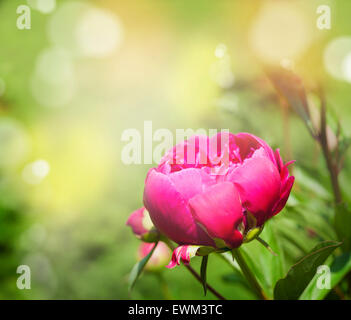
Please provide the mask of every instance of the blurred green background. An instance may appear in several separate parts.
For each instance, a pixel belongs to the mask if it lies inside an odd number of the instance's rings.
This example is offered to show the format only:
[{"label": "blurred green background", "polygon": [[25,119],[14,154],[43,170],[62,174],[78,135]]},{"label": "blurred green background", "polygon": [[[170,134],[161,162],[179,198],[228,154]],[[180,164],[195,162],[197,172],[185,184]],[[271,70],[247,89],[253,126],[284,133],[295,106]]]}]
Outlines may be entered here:
[{"label": "blurred green background", "polygon": [[[280,107],[260,93],[264,64],[282,65],[294,69],[309,84],[322,83],[326,89],[328,102],[340,119],[346,133],[351,134],[351,104],[351,2],[346,0],[273,1],[147,0],[130,1],[0,0],[0,299],[166,299],[157,275],[144,274],[130,296],[127,289],[128,273],[136,261],[136,253],[139,243],[124,224],[130,213],[141,206],[145,175],[152,165],[125,165],[121,159],[121,152],[126,143],[120,140],[124,129],[136,128],[143,134],[144,121],[152,120],[153,130],[168,128],[174,133],[177,128],[229,129],[233,132],[246,131],[258,135],[275,147],[280,147],[285,160],[296,159],[295,172],[297,182],[287,208],[271,222],[282,241],[281,255],[285,254],[287,267],[318,241],[335,237],[329,223],[332,199],[328,178],[320,153],[300,121],[292,114],[290,118],[290,139],[286,142]],[[209,260],[209,282],[226,297],[237,299],[255,298],[241,281],[230,276],[232,269],[215,256]],[[173,299],[212,298],[211,292],[203,298],[202,288],[183,267],[162,271]],[[32,274],[31,290],[18,290],[16,268],[23,264],[30,266]],[[19,30],[15,24],[20,15],[16,11],[19,5],[28,5],[31,13],[31,29]],[[317,28],[318,5],[329,5],[331,10],[331,30]],[[347,195],[351,193],[350,164],[347,160],[340,180]],[[192,263],[197,270],[200,262],[195,258]],[[244,85],[255,80],[256,86]]]}]

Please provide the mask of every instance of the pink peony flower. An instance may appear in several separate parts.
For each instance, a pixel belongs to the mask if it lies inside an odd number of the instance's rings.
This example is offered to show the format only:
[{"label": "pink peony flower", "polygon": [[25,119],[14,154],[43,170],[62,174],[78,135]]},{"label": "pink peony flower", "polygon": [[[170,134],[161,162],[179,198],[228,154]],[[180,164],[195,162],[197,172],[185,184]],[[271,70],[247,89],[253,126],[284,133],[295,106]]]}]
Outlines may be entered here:
[{"label": "pink peony flower", "polygon": [[155,242],[159,237],[159,232],[155,229],[148,212],[144,207],[142,207],[133,212],[129,217],[126,223],[126,225],[131,226],[132,230],[136,237],[146,242]]},{"label": "pink peony flower", "polygon": [[289,175],[288,166],[291,162],[284,165],[278,150],[274,152],[267,143],[255,136],[247,133],[232,134],[228,133],[220,133],[211,138],[204,136],[194,136],[171,149],[163,158],[157,168],[149,170],[145,183],[144,198],[144,204],[154,225],[161,233],[181,246],[174,251],[170,268],[182,261],[188,263],[192,255],[199,254],[198,249],[202,246],[208,246],[218,249],[239,247],[252,229],[262,228],[267,220],[281,211],[285,205],[290,193],[295,178]]},{"label": "pink peony flower", "polygon": [[[159,271],[159,270],[167,265],[171,256],[171,251],[165,243],[160,241],[161,242],[158,242],[157,246],[151,257],[147,263],[145,269],[149,271]],[[138,260],[140,260],[146,256],[152,250],[155,245],[155,243],[142,243],[139,247],[137,256]]]}]

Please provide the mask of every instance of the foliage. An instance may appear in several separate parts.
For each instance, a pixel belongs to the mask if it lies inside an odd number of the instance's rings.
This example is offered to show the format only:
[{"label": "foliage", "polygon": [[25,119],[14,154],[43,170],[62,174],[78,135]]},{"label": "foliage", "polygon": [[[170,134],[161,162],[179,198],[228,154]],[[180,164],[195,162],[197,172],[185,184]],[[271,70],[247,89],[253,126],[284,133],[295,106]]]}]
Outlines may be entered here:
[{"label": "foliage", "polygon": [[[333,25],[331,30],[319,30],[315,27],[316,7],[321,0],[293,2],[290,12],[301,12],[312,25],[296,38],[310,37],[310,41],[293,60],[293,71],[261,62],[259,49],[251,47],[253,29],[261,12],[265,11],[266,1],[158,1],[140,0],[137,6],[133,3],[88,1],[94,8],[103,9],[116,16],[121,23],[123,38],[121,46],[110,56],[99,59],[77,55],[73,48],[78,49],[73,26],[80,21],[82,12],[71,11],[64,19],[56,19],[62,8],[74,2],[70,0],[56,1],[56,10],[48,14],[31,9],[32,29],[19,31],[16,27],[16,8],[29,0],[1,0],[0,5],[0,29],[2,40],[0,55],[0,299],[215,299],[209,285],[228,299],[258,299],[257,295],[229,252],[211,254],[211,258],[195,257],[190,266],[200,275],[200,282],[182,265],[172,270],[166,269],[159,275],[142,271],[143,263],[137,262],[136,252],[140,243],[125,226],[129,213],[142,206],[143,181],[151,164],[126,165],[121,162],[122,132],[130,127],[142,133],[144,120],[152,120],[154,130],[167,127],[174,132],[179,128],[227,128],[232,132],[250,132],[265,139],[275,148],[279,147],[284,159],[296,159],[292,170],[296,180],[292,193],[284,210],[268,222],[260,235],[276,254],[272,253],[255,240],[242,246],[241,253],[267,298],[322,299],[351,299],[351,163],[350,159],[351,113],[350,83],[344,79],[335,79],[326,73],[324,54],[329,43],[341,35],[349,35],[351,28],[351,1],[333,3]],[[25,179],[28,165],[43,158],[51,165],[49,175],[37,184]],[[27,263],[32,269],[32,290],[18,290],[16,268]],[[330,267],[331,289],[317,289],[318,274],[314,275],[319,262]],[[307,272],[301,261],[308,261],[309,254],[326,241],[342,242],[341,246],[325,251],[310,263]],[[50,60],[50,51],[60,49],[62,60]],[[270,37],[270,33],[261,38],[265,44],[277,39],[284,41],[287,37]],[[66,103],[57,108],[49,105],[66,96]],[[128,278],[136,281],[132,291],[128,290]],[[285,46],[279,45],[270,47],[278,54]],[[328,150],[328,138],[336,143]],[[40,75],[45,81],[37,87]],[[224,43],[226,51],[217,53]],[[136,262],[138,267],[129,275]]]}]

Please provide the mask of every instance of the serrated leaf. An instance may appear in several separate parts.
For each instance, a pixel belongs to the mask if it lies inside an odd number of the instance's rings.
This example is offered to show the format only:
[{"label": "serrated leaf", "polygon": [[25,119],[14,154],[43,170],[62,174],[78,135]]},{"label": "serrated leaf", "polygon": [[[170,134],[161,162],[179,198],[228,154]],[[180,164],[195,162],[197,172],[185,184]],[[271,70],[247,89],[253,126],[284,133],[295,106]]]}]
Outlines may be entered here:
[{"label": "serrated leaf", "polygon": [[294,265],[290,269],[287,274],[285,278],[279,280],[276,284],[274,290],[274,299],[283,300],[293,300],[298,299],[310,282],[314,276],[318,267],[322,264],[335,249],[341,245],[341,242],[331,241],[324,241],[319,244],[314,248]]},{"label": "serrated leaf", "polygon": [[351,269],[351,253],[346,253],[334,259],[330,265],[330,289],[319,289],[317,285],[318,275],[316,275],[303,293],[300,298],[302,300],[322,300],[344,277]]},{"label": "serrated leaf", "polygon": [[207,290],[207,271],[208,255],[204,256],[203,256],[201,265],[201,269],[200,274],[203,287],[204,291],[204,295],[206,296]]},{"label": "serrated leaf", "polygon": [[147,263],[151,257],[154,251],[157,246],[158,242],[156,242],[154,246],[150,252],[141,260],[135,264],[129,276],[128,283],[128,289],[130,292],[133,288],[136,282],[143,270]]}]

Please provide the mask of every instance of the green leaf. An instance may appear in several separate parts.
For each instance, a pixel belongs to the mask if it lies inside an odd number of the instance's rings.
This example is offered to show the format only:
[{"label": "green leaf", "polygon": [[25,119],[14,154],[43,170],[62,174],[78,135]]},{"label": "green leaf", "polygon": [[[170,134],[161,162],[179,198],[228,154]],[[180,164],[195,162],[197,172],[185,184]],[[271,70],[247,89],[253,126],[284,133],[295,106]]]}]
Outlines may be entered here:
[{"label": "green leaf", "polygon": [[263,239],[269,244],[273,251],[277,253],[277,256],[273,255],[257,241],[252,241],[241,246],[241,252],[246,262],[256,277],[258,282],[268,296],[273,298],[273,288],[277,280],[284,276],[285,272],[284,265],[285,267],[284,259],[284,255],[279,242],[276,236],[276,221],[272,220],[267,222],[260,236]]},{"label": "green leaf", "polygon": [[151,257],[154,251],[157,246],[158,242],[156,242],[154,247],[152,249],[147,256],[146,256],[141,260],[135,264],[129,276],[128,283],[128,288],[130,292],[133,288],[136,282],[143,270],[147,263]]},{"label": "green leaf", "polygon": [[234,273],[236,272],[233,272],[229,274],[225,274],[221,277],[224,282],[234,283],[236,284],[240,284],[244,286],[248,289],[251,290],[251,288],[248,284],[247,281],[240,272]]},{"label": "green leaf", "polygon": [[330,265],[330,289],[319,289],[317,286],[318,276],[320,275],[315,275],[315,276],[301,296],[300,299],[303,300],[322,300],[344,277],[351,269],[351,253],[346,253],[334,259]]},{"label": "green leaf", "polygon": [[[310,192],[311,191],[319,197],[323,199],[330,200],[332,199],[332,195],[331,193],[323,183],[321,183],[321,177],[319,177],[317,172],[313,172],[311,168],[305,168],[298,167],[294,168],[294,175],[296,179],[296,181],[299,181],[299,185],[300,185]],[[328,186],[330,182],[328,179]]]},{"label": "green leaf", "polygon": [[341,242],[331,241],[324,241],[319,244],[309,253],[303,257],[303,258],[290,268],[285,278],[279,280],[276,284],[274,291],[274,299],[283,300],[293,300],[298,299],[312,279],[315,276],[316,270],[327,258],[335,249],[341,245]]},{"label": "green leaf", "polygon": [[350,211],[345,203],[342,203],[335,206],[335,218],[334,222],[337,235],[338,235],[338,239],[343,242],[342,246],[345,251],[349,251],[351,248],[351,211]]},{"label": "green leaf", "polygon": [[201,270],[200,274],[202,283],[203,284],[204,294],[206,297],[207,289],[207,271],[208,255],[204,256],[203,255],[201,266]]},{"label": "green leaf", "polygon": [[[301,226],[300,222],[295,221],[292,219],[287,218],[289,217],[284,217],[284,219],[279,219],[278,233],[281,238],[287,240],[301,251],[299,257],[308,253],[311,247],[313,247],[317,244],[323,239],[319,239],[309,238],[306,231],[305,227]],[[301,218],[301,223],[303,220]]]}]

